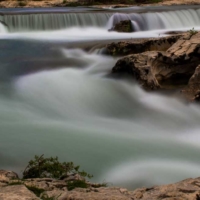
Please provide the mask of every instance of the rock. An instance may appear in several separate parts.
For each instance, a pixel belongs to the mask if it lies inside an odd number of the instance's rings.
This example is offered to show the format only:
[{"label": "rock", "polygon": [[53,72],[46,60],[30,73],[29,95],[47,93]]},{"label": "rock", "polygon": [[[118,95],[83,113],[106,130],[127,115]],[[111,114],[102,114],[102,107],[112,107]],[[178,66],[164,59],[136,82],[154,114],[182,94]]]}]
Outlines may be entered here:
[{"label": "rock", "polygon": [[55,189],[61,189],[66,187],[67,186],[66,182],[62,180],[58,180],[49,178],[36,178],[32,179],[26,179],[24,182],[25,185],[28,186],[33,186],[37,188],[42,189],[46,191],[51,191]]},{"label": "rock", "polygon": [[4,170],[0,170],[0,187],[2,183],[5,184],[9,183],[9,181],[14,179],[18,179],[18,176],[15,172],[11,171]]},{"label": "rock", "polygon": [[68,181],[79,180],[85,181],[85,178],[81,176],[78,174],[72,174],[67,177],[62,180]]},{"label": "rock", "polygon": [[163,88],[167,89],[183,87],[185,85],[187,85],[189,80],[194,73],[195,69],[200,63],[200,32],[194,35],[186,34],[182,37],[175,43],[165,52],[162,51],[146,52],[139,54],[135,54],[124,57],[119,60],[113,68],[111,72],[116,73],[127,72],[133,75],[145,88],[150,89],[154,89]]},{"label": "rock", "polygon": [[[131,194],[128,193],[128,191],[124,193],[120,192],[120,188],[117,188],[114,187],[110,188],[98,188],[98,190],[86,189],[77,188],[72,191],[70,191],[64,192],[59,195],[58,193],[56,194],[58,200],[129,200],[133,199],[131,195]],[[121,190],[127,190],[121,188]],[[50,194],[49,192],[48,194]],[[50,197],[49,195],[48,197]]]},{"label": "rock", "polygon": [[196,69],[193,75],[190,79],[188,84],[184,90],[182,90],[182,92],[186,98],[190,101],[200,101],[200,64]]},{"label": "rock", "polygon": [[1,187],[0,190],[0,200],[39,200],[39,199],[35,194],[30,191],[23,185],[14,185],[12,186]]},{"label": "rock", "polygon": [[146,53],[138,54],[134,54],[123,58],[118,60],[115,66],[113,67],[112,72],[113,73],[127,73],[133,75],[133,76],[145,89],[149,89],[154,90],[152,89],[157,89],[160,87],[155,77],[152,73],[151,67],[150,63],[151,59],[157,56],[157,52],[144,52]]},{"label": "rock", "polygon": [[[199,200],[200,188],[200,178],[195,178],[197,179],[187,179],[183,181],[173,184],[165,185],[161,186],[157,186],[150,188],[136,189],[133,193],[134,200],[139,200],[137,199],[144,200],[150,200],[148,199],[155,200],[161,199],[172,200],[184,200],[182,199],[189,200]],[[138,194],[142,194],[138,196],[137,197]]]},{"label": "rock", "polygon": [[[0,188],[0,200],[39,200],[39,198],[24,186],[23,184],[31,183],[34,187],[38,188],[39,187],[44,189],[45,191],[40,194],[40,199],[47,199],[68,200],[159,200],[163,199],[168,200],[200,200],[200,177],[193,179],[187,179],[177,183],[173,184],[164,185],[158,186],[154,186],[150,188],[140,188],[133,191],[130,191],[124,188],[112,187],[102,187],[96,188],[97,184],[90,183],[88,188],[76,188],[72,191],[68,191],[66,187],[66,183],[62,180],[58,180],[49,178],[37,178],[24,180],[16,179],[15,180],[9,179],[8,185]],[[200,75],[200,66],[198,66],[195,71],[196,75],[195,74],[191,77],[190,82],[195,84],[199,79]],[[9,171],[1,170],[1,174],[8,178],[13,177],[19,177],[13,172],[9,174]],[[11,182],[20,185],[9,185]],[[51,191],[48,191],[50,187]]]},{"label": "rock", "polygon": [[166,185],[156,186],[149,188],[140,188],[133,191],[128,191],[127,189],[121,188],[116,187],[98,188],[98,191],[95,192],[94,190],[90,189],[83,189],[79,188],[75,189],[72,191],[58,191],[52,196],[53,192],[47,192],[47,197],[55,197],[59,200],[159,200],[163,199],[170,200],[199,200],[200,198],[200,178],[195,178],[197,179],[187,179],[177,183],[173,184]]},{"label": "rock", "polygon": [[114,26],[114,27],[109,30],[110,31],[122,32],[126,32],[129,33],[134,31],[132,27],[131,20],[125,20],[121,21]]},{"label": "rock", "polygon": [[126,55],[133,54],[141,53],[147,51],[165,51],[171,47],[176,41],[184,35],[182,34],[178,34],[176,35],[172,35],[172,36],[147,39],[142,39],[127,41],[123,41],[115,43],[116,42],[106,45],[107,54],[115,56],[122,56]]}]

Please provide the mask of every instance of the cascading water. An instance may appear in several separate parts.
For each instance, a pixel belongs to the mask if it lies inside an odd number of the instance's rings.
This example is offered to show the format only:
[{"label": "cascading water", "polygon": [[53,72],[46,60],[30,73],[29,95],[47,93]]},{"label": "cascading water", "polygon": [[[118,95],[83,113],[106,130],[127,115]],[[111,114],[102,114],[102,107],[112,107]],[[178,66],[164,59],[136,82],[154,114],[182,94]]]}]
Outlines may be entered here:
[{"label": "cascading water", "polygon": [[164,12],[150,13],[136,14],[138,13],[128,14],[116,13],[109,19],[108,26],[110,28],[121,21],[126,20],[130,20],[132,21],[133,29],[136,31],[152,30],[157,29],[169,29],[191,27],[200,26],[200,9],[194,10],[196,9],[188,9],[190,10],[172,11]]},{"label": "cascading water", "polygon": [[[132,189],[136,187],[149,186],[156,184],[175,182],[185,178],[199,176],[200,170],[199,152],[200,148],[198,140],[199,134],[200,106],[193,104],[189,106],[176,97],[176,93],[168,94],[169,97],[154,93],[146,93],[128,77],[123,79],[115,79],[108,76],[117,59],[112,57],[94,53],[85,52],[89,40],[94,40],[98,43],[108,43],[110,39],[132,38],[157,36],[159,32],[149,31],[133,33],[117,33],[92,27],[98,20],[94,19],[93,23],[84,28],[74,22],[75,27],[60,31],[23,32],[24,27],[31,29],[36,26],[21,18],[29,18],[24,15],[18,20],[19,26],[14,29],[22,32],[0,34],[1,41],[0,46],[3,50],[0,56],[1,65],[0,82],[0,168],[9,169],[20,172],[34,155],[57,156],[64,161],[72,161],[80,165],[82,169],[94,175],[94,180],[98,182],[106,182]],[[158,13],[134,14],[138,20],[133,20],[133,25],[138,25],[138,30],[143,26],[153,30],[157,23],[151,24],[147,16],[155,16],[151,19],[160,19],[156,21],[167,30],[167,24],[170,20],[169,13],[160,12]],[[192,25],[198,26],[198,10],[190,11],[171,11],[177,18],[184,19],[181,14],[189,16]],[[6,21],[8,26],[13,23],[15,15],[11,21]],[[190,22],[183,22],[181,27],[188,26]],[[141,21],[141,25],[137,22]]]},{"label": "cascading water", "polygon": [[189,9],[187,10],[174,11],[160,12],[138,13],[117,13],[109,12],[75,13],[53,13],[19,14],[6,14],[0,15],[0,20],[6,24],[10,32],[32,31],[47,30],[55,30],[68,28],[73,27],[99,27],[109,29],[113,27],[117,23],[123,20],[131,20],[133,27],[135,31],[140,31],[160,29],[166,29],[183,28],[200,26],[200,9]]},{"label": "cascading water", "polygon": [[18,31],[39,30],[52,30],[61,29],[78,26],[83,27],[93,26],[96,27],[105,27],[108,20],[111,16],[113,14],[109,13],[103,13],[105,14],[97,13],[66,13],[68,14],[62,13],[58,13],[50,14],[44,13],[46,14],[32,14],[10,15],[6,15],[0,16],[0,20],[1,20],[7,24],[9,28],[9,31],[13,32]]},{"label": "cascading water", "polygon": [[6,26],[2,23],[0,21],[0,35],[2,33],[6,33],[7,31],[7,30]]}]

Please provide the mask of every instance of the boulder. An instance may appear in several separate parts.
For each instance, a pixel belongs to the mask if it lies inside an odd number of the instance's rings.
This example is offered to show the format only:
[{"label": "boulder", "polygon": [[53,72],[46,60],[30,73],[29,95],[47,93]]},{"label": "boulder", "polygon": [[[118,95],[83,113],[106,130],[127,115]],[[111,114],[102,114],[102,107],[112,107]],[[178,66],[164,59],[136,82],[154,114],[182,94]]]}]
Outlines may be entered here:
[{"label": "boulder", "polygon": [[7,185],[11,180],[18,179],[18,176],[15,172],[11,171],[4,170],[0,170],[0,187],[3,186]]},{"label": "boulder", "polygon": [[187,85],[196,68],[200,63],[200,32],[193,35],[188,33],[183,36],[175,43],[165,52],[163,51],[145,52],[140,54],[136,54],[124,57],[119,60],[113,68],[111,72],[116,73],[127,72],[133,74],[136,79],[140,81],[140,83],[148,89],[152,89],[163,88],[167,89],[183,87],[185,85]]},{"label": "boulder", "polygon": [[12,185],[14,186],[10,186],[2,187],[0,189],[0,200],[40,200],[35,194],[30,191],[23,185]]},{"label": "boulder", "polygon": [[129,33],[134,31],[132,27],[131,20],[124,20],[122,21],[121,21],[115,25],[113,25],[115,26],[108,31],[125,32]]},{"label": "boulder", "polygon": [[106,46],[107,54],[114,56],[125,56],[125,55],[141,53],[147,51],[165,51],[170,48],[173,44],[177,42],[177,40],[183,36],[183,34],[178,34],[174,35],[166,37],[162,37],[147,39],[141,39],[126,41],[114,42]]},{"label": "boulder", "polygon": [[113,67],[112,72],[113,73],[126,73],[130,74],[146,89],[157,89],[160,87],[155,77],[152,73],[151,67],[150,63],[151,59],[157,56],[157,52],[152,52],[154,51],[150,52],[146,52],[141,54],[136,54],[130,55],[118,60],[115,66]]}]

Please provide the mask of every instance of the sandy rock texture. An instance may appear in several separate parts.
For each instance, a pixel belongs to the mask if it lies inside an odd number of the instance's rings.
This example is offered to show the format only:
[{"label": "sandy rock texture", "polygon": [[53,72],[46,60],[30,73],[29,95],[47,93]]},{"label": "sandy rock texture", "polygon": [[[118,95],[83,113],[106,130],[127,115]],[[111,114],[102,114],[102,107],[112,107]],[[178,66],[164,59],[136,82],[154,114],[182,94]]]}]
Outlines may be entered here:
[{"label": "sandy rock texture", "polygon": [[[7,179],[6,185],[0,185],[0,200],[37,200],[41,199],[64,200],[162,200],[160,199],[169,200],[200,200],[200,178],[188,179],[172,184],[157,186],[153,186],[149,188],[140,188],[133,191],[130,191],[124,188],[114,187],[98,187],[97,189],[97,184],[92,184],[87,188],[76,188],[70,191],[66,187],[66,182],[63,180],[59,180],[48,178],[40,178],[20,180],[17,176],[15,176],[16,173],[4,170],[0,170],[0,180],[1,182],[5,180],[5,174],[11,174],[15,175],[11,178]],[[37,197],[33,192],[31,187],[41,191],[40,197]]]},{"label": "sandy rock texture", "polygon": [[39,200],[39,199],[34,193],[30,191],[23,185],[14,185],[12,186],[8,186],[0,187],[0,200]]}]

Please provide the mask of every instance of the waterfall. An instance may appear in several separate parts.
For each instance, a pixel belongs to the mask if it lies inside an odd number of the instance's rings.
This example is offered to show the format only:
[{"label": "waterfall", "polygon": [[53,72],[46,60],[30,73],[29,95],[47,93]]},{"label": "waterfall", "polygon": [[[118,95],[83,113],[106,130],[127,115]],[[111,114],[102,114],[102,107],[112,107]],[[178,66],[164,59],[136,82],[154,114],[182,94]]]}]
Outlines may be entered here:
[{"label": "waterfall", "polygon": [[23,14],[11,15],[9,14],[0,16],[0,20],[7,24],[8,24],[8,28],[10,32],[33,30],[53,30],[76,26],[83,27],[89,26],[102,27],[106,26],[107,22],[112,15],[111,13],[42,13],[38,14]]},{"label": "waterfall", "polygon": [[146,13],[139,14],[137,13],[126,14],[122,13],[116,13],[109,19],[108,24],[108,28],[111,28],[116,24],[123,20],[130,20],[132,21],[132,25],[135,31],[153,30],[158,29],[167,29],[182,28],[200,26],[200,9],[194,10],[196,9],[188,9],[190,10],[170,11],[166,12]]},{"label": "waterfall", "polygon": [[6,33],[7,32],[7,28],[4,24],[0,22],[0,35],[2,33]]},{"label": "waterfall", "polygon": [[200,26],[200,9],[190,9],[186,10],[171,11],[159,12],[133,13],[113,13],[101,12],[93,13],[95,12],[87,13],[30,13],[6,14],[0,15],[0,21],[8,25],[9,32],[29,31],[48,30],[55,30],[67,28],[72,27],[103,27],[110,30],[113,26],[117,23],[123,20],[131,20],[133,27],[135,31],[140,31],[160,29],[166,29],[183,28]]}]

